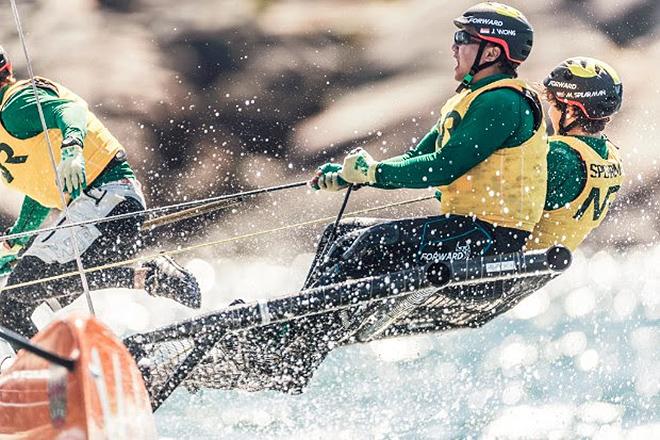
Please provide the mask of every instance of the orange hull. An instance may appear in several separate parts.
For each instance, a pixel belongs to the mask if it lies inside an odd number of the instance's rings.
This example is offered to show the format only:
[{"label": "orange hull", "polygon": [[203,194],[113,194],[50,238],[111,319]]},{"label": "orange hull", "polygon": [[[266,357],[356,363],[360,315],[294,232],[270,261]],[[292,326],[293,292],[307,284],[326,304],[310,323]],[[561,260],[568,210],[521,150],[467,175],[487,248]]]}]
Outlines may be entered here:
[{"label": "orange hull", "polygon": [[21,349],[14,363],[7,372],[0,375],[0,439],[156,439],[155,423],[148,396],[140,373],[133,359],[124,346],[108,329],[92,317],[70,317],[51,324],[32,339],[33,343],[60,356],[75,359],[75,366],[72,372]]}]

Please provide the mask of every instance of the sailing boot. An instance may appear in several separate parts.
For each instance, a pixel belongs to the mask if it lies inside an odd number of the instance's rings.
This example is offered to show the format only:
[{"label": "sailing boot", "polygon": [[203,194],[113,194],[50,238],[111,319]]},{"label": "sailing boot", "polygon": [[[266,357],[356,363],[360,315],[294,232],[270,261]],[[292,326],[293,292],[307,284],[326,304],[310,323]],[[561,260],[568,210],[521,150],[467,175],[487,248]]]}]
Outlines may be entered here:
[{"label": "sailing boot", "polygon": [[197,281],[192,274],[168,256],[160,256],[152,260],[143,263],[143,267],[146,271],[144,283],[144,289],[151,295],[169,298],[181,304],[191,308],[201,308],[201,292]]}]

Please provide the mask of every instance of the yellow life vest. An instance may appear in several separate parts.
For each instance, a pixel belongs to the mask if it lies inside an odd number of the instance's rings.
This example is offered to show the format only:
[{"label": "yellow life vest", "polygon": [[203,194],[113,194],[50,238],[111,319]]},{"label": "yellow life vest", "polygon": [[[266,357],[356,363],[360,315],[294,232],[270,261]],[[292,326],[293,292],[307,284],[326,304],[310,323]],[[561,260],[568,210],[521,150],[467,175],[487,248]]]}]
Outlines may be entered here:
[{"label": "yellow life vest", "polygon": [[549,141],[562,141],[579,154],[587,172],[587,179],[583,189],[576,199],[566,205],[553,210],[545,211],[541,220],[534,229],[526,244],[527,249],[544,249],[556,244],[561,244],[574,251],[593,229],[600,225],[607,213],[610,205],[614,200],[623,180],[622,168],[618,153],[618,149],[608,141],[607,146],[608,157],[604,159],[586,143],[573,136],[551,136]]},{"label": "yellow life vest", "polygon": [[[42,132],[28,139],[20,139],[13,136],[0,123],[0,151],[5,154],[0,156],[0,162],[3,180],[8,186],[17,190],[35,200],[45,207],[63,209],[56,181],[56,175],[51,163],[48,144]],[[125,149],[120,143],[88,108],[85,101],[63,86],[44,78],[37,78],[38,85],[52,89],[62,98],[76,102],[87,108],[87,132],[83,145],[87,183],[91,184],[100,174],[117,153]],[[59,163],[62,138],[62,132],[58,129],[49,129],[48,134],[56,162]],[[25,80],[16,82],[8,87],[0,103],[0,109],[4,109],[6,102],[19,90],[30,86],[30,82]]]},{"label": "yellow life vest", "polygon": [[[481,94],[498,88],[510,88],[520,93],[532,102],[532,110],[538,109],[534,116],[536,122],[533,135],[520,145],[506,146],[497,150],[483,161],[449,184],[437,188],[442,192],[441,205],[441,213],[471,216],[495,225],[523,230],[530,232],[542,215],[546,193],[547,181],[547,152],[548,148],[545,124],[537,95],[526,82],[516,79],[502,79],[473,91],[467,89],[448,100],[442,108],[437,127],[439,134],[435,149],[441,150],[451,137],[452,132],[467,112],[472,102]],[[464,148],[474,148],[471,144]]]}]

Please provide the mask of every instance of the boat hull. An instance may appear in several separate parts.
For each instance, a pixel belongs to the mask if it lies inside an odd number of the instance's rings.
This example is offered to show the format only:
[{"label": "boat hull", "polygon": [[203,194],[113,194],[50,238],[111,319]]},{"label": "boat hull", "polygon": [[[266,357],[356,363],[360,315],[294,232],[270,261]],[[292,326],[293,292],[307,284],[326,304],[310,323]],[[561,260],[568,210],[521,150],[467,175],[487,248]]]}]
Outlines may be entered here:
[{"label": "boat hull", "polygon": [[126,438],[145,439],[156,438],[155,424],[148,395],[141,375],[133,359],[119,339],[114,336],[110,330],[92,317],[73,316],[53,323],[34,337],[31,341],[41,348],[75,361],[74,368],[70,371],[25,350],[20,350],[13,365],[0,375],[0,439],[93,439]]}]

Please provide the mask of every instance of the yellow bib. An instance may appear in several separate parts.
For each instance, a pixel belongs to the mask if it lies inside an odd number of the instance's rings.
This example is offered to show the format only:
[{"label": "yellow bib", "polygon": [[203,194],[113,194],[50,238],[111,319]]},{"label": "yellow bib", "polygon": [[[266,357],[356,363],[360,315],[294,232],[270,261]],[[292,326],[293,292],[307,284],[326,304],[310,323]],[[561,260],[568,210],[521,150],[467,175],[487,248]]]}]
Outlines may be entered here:
[{"label": "yellow bib", "polygon": [[[45,207],[63,209],[56,182],[56,175],[51,163],[48,145],[43,133],[27,139],[14,138],[0,123],[0,151],[5,154],[0,156],[0,162],[3,179],[6,184],[35,200]],[[87,134],[84,140],[83,153],[85,160],[87,183],[91,184],[120,150],[125,150],[122,146],[93,113],[87,110]],[[80,103],[88,110],[87,102],[62,86],[43,78],[37,78],[38,84],[55,90],[59,97]],[[49,129],[48,134],[56,162],[59,163],[62,138],[61,129]],[[15,92],[25,87],[30,87],[30,81],[17,81],[8,88],[0,104],[1,110]]]},{"label": "yellow bib", "polygon": [[[448,185],[437,188],[442,192],[441,213],[473,216],[494,225],[531,231],[542,215],[546,192],[547,180],[547,144],[546,129],[542,114],[537,117],[538,122],[533,135],[521,145],[498,149],[493,154]],[[501,79],[474,91],[464,90],[449,100],[441,109],[441,115],[437,126],[439,133],[436,149],[440,150],[450,139],[453,129],[459,124],[473,101],[484,92],[500,88],[512,88],[525,96],[538,102],[537,94],[523,81],[515,79]]]},{"label": "yellow bib", "polygon": [[549,141],[560,141],[568,145],[580,155],[587,171],[587,179],[583,190],[573,202],[553,210],[545,211],[541,220],[534,229],[526,245],[527,249],[544,249],[556,244],[561,244],[574,251],[593,229],[600,225],[607,213],[610,205],[614,200],[623,180],[622,169],[617,147],[607,141],[608,158],[603,159],[587,144],[573,136],[552,136]]}]

